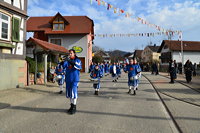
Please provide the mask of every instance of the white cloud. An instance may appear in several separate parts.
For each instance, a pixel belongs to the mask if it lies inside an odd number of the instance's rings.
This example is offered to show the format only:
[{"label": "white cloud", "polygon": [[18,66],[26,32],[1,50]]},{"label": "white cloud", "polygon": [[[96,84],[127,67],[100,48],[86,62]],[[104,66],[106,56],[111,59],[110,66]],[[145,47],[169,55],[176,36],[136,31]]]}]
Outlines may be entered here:
[{"label": "white cloud", "polygon": [[[200,2],[191,1],[175,0],[164,1],[156,0],[128,0],[128,2],[123,3],[122,1],[110,0],[106,1],[133,14],[134,18],[138,16],[143,18],[152,23],[160,26],[166,29],[179,30],[183,30],[183,40],[191,40],[200,41],[199,35],[200,29],[199,22],[200,24]],[[94,20],[95,30],[95,34],[106,33],[138,33],[159,32],[154,29],[140,23],[129,18],[125,18],[124,16],[118,16],[118,14],[114,14],[113,11],[108,11],[104,6],[98,6],[95,0],[93,0],[93,5],[90,5],[90,1],[86,0],[81,1],[77,0],[72,1],[68,0],[64,1],[64,2],[60,0],[48,3],[44,5],[39,4],[39,0],[29,0],[29,7],[28,11],[30,16],[42,16],[55,15],[59,11],[63,15],[85,15],[89,17]],[[103,38],[95,37],[95,44],[100,46],[106,49],[120,49],[124,50],[131,51],[136,47],[140,48],[145,45],[149,44],[150,41],[157,44],[168,37],[164,36],[157,36],[155,37],[136,37],[128,38],[130,37],[112,38]],[[176,35],[173,39],[178,39]]]}]

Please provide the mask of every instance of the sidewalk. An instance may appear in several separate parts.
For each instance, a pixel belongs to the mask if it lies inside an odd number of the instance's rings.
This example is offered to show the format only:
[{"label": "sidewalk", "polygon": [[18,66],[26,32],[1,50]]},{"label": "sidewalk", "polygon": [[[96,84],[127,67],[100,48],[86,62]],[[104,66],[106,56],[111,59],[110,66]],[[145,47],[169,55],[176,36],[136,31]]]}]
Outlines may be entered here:
[{"label": "sidewalk", "polygon": [[31,101],[40,97],[44,95],[48,95],[57,93],[59,90],[59,89],[56,83],[55,84],[51,83],[49,83],[45,86],[46,85],[33,85],[27,86],[23,88],[15,88],[3,90],[0,91],[0,109],[2,109],[10,106],[14,106],[18,104],[23,104],[25,102]]},{"label": "sidewalk", "polygon": [[[175,80],[191,88],[196,90],[196,91],[200,92],[200,76],[192,77],[192,79],[191,83],[187,83],[185,77],[185,75],[183,74],[177,74],[177,79]],[[171,77],[167,74],[169,73],[160,72],[159,74],[163,76],[165,76],[169,78]]]},{"label": "sidewalk", "polygon": [[[59,91],[59,88],[57,83],[52,83],[48,82],[46,86],[41,84],[35,85],[26,86],[22,88],[14,88],[10,89],[0,90],[0,109],[2,109],[6,108],[10,106],[14,106],[16,105],[23,104],[25,102],[31,101],[36,99],[45,95],[57,95]],[[87,73],[81,73],[81,81],[89,81],[89,77]],[[64,86],[65,88],[65,83]]]},{"label": "sidewalk", "polygon": [[[158,91],[160,95],[169,109],[172,115],[180,127],[183,132],[192,133],[199,133],[200,129],[199,125],[200,119],[200,93],[186,86],[179,82],[175,82],[174,84],[169,84],[170,79],[166,77],[168,77],[166,73],[160,73],[160,75],[152,75],[149,73],[143,73],[145,77],[147,77]],[[195,78],[195,83],[191,84],[194,89],[198,83]],[[179,80],[184,83],[184,79],[178,76],[178,80]]]}]

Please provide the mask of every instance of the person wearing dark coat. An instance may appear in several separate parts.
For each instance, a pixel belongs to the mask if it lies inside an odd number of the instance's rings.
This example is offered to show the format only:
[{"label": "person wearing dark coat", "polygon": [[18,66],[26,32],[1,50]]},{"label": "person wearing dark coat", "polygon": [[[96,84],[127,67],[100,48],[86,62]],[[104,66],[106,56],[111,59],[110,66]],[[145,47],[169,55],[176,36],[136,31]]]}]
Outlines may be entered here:
[{"label": "person wearing dark coat", "polygon": [[173,85],[174,81],[174,78],[175,80],[177,76],[176,73],[177,75],[176,70],[177,66],[176,62],[171,60],[169,63],[169,70],[168,68],[170,75],[170,79],[172,80],[168,83],[172,83]]},{"label": "person wearing dark coat", "polygon": [[191,62],[189,61],[191,60],[187,60],[187,61],[184,66],[186,79],[187,83],[190,83],[192,79],[193,66]]}]

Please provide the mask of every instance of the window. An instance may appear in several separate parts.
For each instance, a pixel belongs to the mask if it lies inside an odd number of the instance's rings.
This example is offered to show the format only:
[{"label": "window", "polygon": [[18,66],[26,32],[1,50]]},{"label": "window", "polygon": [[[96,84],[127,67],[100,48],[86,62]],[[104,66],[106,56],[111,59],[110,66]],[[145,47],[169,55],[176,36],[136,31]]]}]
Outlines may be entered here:
[{"label": "window", "polygon": [[64,22],[62,18],[58,17],[53,21],[53,30],[64,30]]},{"label": "window", "polygon": [[51,39],[50,42],[54,44],[61,45],[61,39]]},{"label": "window", "polygon": [[10,29],[9,31],[10,27],[10,16],[7,15],[0,12],[0,39],[5,40],[9,40],[10,34]]}]

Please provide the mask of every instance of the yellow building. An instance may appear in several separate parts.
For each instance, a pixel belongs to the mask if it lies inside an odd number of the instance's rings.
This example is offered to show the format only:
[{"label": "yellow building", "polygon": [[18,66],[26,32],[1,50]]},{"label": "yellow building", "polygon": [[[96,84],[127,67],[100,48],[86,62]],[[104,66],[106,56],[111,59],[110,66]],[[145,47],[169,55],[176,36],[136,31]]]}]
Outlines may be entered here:
[{"label": "yellow building", "polygon": [[142,52],[142,56],[141,54],[142,58],[142,62],[146,62],[147,63],[157,61],[155,62],[160,62],[159,55],[160,57],[160,53],[157,53],[158,50],[160,46],[159,46],[153,45],[155,46],[146,46],[144,50]]}]

